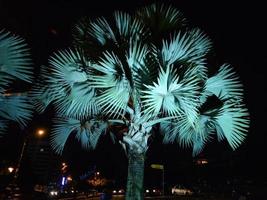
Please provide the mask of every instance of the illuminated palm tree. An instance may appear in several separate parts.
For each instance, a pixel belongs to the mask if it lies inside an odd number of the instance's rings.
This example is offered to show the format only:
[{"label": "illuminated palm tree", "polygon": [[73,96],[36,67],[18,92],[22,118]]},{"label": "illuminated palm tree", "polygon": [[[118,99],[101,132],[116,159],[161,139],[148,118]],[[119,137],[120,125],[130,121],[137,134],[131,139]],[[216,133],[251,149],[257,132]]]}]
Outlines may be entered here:
[{"label": "illuminated palm tree", "polygon": [[32,111],[32,107],[26,94],[21,91],[15,91],[12,84],[18,80],[25,81],[30,83],[33,77],[31,60],[29,56],[29,50],[23,39],[8,32],[0,29],[0,138],[6,131],[6,129],[10,120],[13,121],[18,122],[21,127],[25,127],[27,120],[31,119]]},{"label": "illuminated palm tree", "polygon": [[[197,28],[189,29],[183,16],[178,10],[170,6],[154,4],[139,10],[134,16],[121,12],[115,12],[110,24],[105,18],[98,18],[92,21],[85,18],[80,21],[74,29],[74,48],[57,52],[50,59],[50,67],[42,67],[41,81],[35,88],[33,92],[37,108],[42,112],[51,102],[55,107],[57,115],[54,130],[51,138],[53,149],[58,153],[62,153],[65,144],[71,133],[75,133],[83,146],[90,149],[94,149],[101,135],[109,132],[113,139],[118,138],[128,157],[129,161],[126,200],[143,199],[143,182],[145,154],[148,148],[148,138],[155,133],[151,130],[156,124],[160,124],[161,133],[165,136],[163,142],[168,143],[176,141],[183,147],[193,147],[193,155],[197,155],[211,138],[226,139],[234,150],[244,141],[249,122],[248,113],[242,102],[242,87],[230,65],[224,64],[220,67],[218,72],[210,77],[206,59],[211,47],[211,43],[208,37]],[[111,125],[116,127],[113,132],[108,129]],[[122,137],[116,137],[117,133],[122,133]],[[211,101],[213,106],[209,106]]]}]

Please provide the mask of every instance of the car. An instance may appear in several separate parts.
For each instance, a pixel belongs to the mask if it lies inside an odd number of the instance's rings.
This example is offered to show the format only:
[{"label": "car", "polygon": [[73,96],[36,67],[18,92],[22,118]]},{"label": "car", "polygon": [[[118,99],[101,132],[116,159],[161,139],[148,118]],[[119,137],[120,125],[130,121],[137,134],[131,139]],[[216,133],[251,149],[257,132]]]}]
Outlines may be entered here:
[{"label": "car", "polygon": [[193,195],[193,191],[190,189],[183,187],[185,186],[179,185],[174,185],[176,186],[172,187],[171,192],[173,195]]}]

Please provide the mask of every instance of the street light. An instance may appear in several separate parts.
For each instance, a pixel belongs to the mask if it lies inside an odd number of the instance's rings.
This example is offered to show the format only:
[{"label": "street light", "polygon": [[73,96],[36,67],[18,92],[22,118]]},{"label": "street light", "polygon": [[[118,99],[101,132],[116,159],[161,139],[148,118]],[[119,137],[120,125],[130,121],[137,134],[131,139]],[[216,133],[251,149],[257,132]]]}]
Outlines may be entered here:
[{"label": "street light", "polygon": [[38,129],[37,132],[38,137],[39,136],[43,136],[45,134],[45,130],[43,129]]}]

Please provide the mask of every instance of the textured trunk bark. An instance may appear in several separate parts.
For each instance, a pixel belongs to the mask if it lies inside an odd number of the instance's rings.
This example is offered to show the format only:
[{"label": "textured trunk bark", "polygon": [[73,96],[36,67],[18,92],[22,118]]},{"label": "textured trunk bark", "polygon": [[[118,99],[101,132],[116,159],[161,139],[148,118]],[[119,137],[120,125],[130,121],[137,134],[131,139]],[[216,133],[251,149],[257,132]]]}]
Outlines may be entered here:
[{"label": "textured trunk bark", "polygon": [[144,178],[144,163],[145,155],[143,152],[142,154],[132,151],[131,150],[128,154],[128,170],[127,185],[126,196],[126,200],[143,200],[144,198],[143,184]]}]

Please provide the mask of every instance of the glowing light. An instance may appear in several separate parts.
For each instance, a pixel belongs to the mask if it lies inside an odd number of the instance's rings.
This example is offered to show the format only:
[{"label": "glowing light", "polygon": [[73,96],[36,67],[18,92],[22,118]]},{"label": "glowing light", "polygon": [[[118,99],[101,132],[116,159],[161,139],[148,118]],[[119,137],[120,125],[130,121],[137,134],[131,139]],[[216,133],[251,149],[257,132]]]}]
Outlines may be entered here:
[{"label": "glowing light", "polygon": [[8,167],[8,170],[11,174],[14,170],[14,168],[12,167]]},{"label": "glowing light", "polygon": [[38,128],[37,133],[39,136],[43,136],[45,134],[45,130],[43,129],[39,129]]},{"label": "glowing light", "polygon": [[65,186],[65,182],[66,178],[64,177],[62,177],[61,185],[63,186],[64,184]]}]

